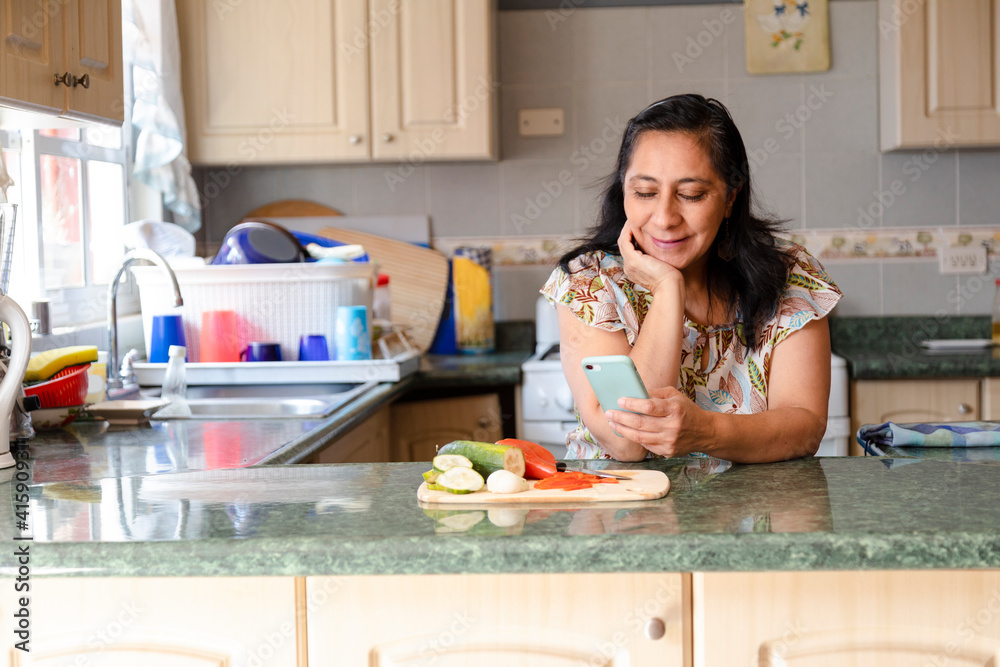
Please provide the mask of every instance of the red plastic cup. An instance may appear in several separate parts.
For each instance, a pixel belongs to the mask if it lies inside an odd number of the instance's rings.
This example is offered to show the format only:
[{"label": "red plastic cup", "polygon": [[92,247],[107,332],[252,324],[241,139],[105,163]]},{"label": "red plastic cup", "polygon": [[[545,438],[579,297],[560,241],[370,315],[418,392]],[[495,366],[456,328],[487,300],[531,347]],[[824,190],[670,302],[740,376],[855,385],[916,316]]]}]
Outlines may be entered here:
[{"label": "red plastic cup", "polygon": [[237,334],[237,320],[235,311],[227,310],[217,310],[202,312],[199,362],[240,362],[240,349]]}]

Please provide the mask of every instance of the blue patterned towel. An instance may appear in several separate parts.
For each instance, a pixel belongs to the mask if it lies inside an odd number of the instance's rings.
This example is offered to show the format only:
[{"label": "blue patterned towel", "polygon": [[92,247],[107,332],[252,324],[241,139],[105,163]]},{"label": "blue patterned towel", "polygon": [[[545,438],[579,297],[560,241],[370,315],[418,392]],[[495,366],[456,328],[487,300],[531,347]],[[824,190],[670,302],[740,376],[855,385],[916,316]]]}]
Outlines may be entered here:
[{"label": "blue patterned towel", "polygon": [[913,423],[897,424],[892,422],[865,425],[860,428],[857,434],[858,443],[867,450],[868,443],[884,446],[933,447],[981,447],[1000,446],[1000,422],[982,421],[935,423]]}]

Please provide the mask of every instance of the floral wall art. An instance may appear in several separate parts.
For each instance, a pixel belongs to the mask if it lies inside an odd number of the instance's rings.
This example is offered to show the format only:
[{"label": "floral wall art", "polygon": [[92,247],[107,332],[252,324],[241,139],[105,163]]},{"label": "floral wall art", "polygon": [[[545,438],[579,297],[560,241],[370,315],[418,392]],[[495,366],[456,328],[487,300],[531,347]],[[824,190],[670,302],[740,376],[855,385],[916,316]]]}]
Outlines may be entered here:
[{"label": "floral wall art", "polygon": [[748,73],[758,74],[794,72],[826,71],[830,66],[830,56],[828,10],[827,0],[745,0],[746,61]]}]

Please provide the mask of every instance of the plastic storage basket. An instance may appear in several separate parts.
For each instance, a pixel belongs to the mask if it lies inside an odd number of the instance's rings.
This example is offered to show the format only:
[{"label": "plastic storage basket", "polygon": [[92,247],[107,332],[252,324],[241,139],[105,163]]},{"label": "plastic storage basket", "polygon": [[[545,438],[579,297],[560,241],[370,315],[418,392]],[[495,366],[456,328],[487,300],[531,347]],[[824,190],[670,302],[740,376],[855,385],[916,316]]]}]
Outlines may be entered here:
[{"label": "plastic storage basket", "polygon": [[371,319],[372,293],[376,273],[374,263],[324,264],[308,263],[213,266],[174,269],[184,302],[180,309],[173,309],[173,291],[167,276],[161,268],[152,265],[131,268],[138,284],[146,348],[150,347],[153,315],[175,312],[182,313],[189,362],[199,362],[201,312],[212,310],[234,310],[237,315],[237,336],[241,350],[253,341],[280,342],[284,360],[297,360],[299,336],[306,334],[324,334],[332,343],[337,307],[347,305],[366,305]]}]

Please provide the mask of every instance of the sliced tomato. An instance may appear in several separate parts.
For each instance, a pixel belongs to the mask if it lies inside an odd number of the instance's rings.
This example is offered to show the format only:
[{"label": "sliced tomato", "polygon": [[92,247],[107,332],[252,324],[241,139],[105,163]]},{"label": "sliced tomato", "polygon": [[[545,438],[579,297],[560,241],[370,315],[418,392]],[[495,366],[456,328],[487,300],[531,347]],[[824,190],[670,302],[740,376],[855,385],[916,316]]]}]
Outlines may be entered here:
[{"label": "sliced tomato", "polygon": [[548,449],[541,445],[533,442],[509,438],[499,441],[495,444],[512,446],[522,450],[525,458],[525,477],[539,480],[549,478],[556,474],[557,470],[555,457]]}]

